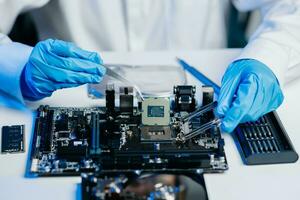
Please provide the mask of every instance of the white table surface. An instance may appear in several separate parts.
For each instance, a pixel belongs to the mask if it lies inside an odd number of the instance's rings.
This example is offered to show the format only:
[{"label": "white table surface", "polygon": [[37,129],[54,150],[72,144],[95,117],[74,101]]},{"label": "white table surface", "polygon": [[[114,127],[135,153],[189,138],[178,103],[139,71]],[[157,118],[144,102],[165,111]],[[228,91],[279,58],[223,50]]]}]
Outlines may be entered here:
[{"label": "white table surface", "polygon": [[[300,166],[299,161],[293,164],[268,165],[260,166],[245,166],[242,161],[232,138],[229,134],[224,133],[223,136],[225,140],[225,149],[229,166],[229,170],[222,174],[204,174],[209,200],[272,199],[300,199]],[[0,154],[0,199],[33,199],[57,200],[80,199],[80,177],[29,178],[25,176],[26,166],[28,163],[28,150],[33,130],[32,123],[35,117],[30,110],[15,110],[1,107],[0,110],[0,126],[16,124],[25,124],[26,144],[26,153],[14,154]],[[102,53],[102,56],[106,63],[143,64],[176,65],[175,56],[177,56],[184,59],[192,65],[198,67],[214,81],[220,83],[221,78],[228,64],[238,55],[240,50],[237,49],[211,50],[192,52],[162,52],[140,53]],[[300,81],[295,81],[284,87],[285,95],[285,100],[282,106],[278,109],[278,113],[292,141],[297,152],[300,152],[300,145],[299,118],[300,105],[297,100],[300,99]],[[105,103],[100,100],[92,100],[87,97],[86,86],[81,87],[57,91],[52,96],[41,101],[27,104],[30,109],[34,109],[41,104],[47,104],[53,106],[93,106]],[[188,75],[188,82],[191,84],[200,84],[195,79]]]}]

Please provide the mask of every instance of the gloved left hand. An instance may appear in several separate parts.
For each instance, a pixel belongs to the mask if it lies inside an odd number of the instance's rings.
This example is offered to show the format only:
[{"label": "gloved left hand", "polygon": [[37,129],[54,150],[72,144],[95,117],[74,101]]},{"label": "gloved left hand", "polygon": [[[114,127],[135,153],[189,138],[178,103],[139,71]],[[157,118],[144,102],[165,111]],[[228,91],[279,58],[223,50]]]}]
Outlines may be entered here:
[{"label": "gloved left hand", "polygon": [[24,98],[30,100],[38,100],[51,95],[57,89],[73,87],[88,83],[99,83],[102,79],[106,71],[106,70],[102,65],[102,61],[100,57],[97,53],[83,50],[73,44],[59,40],[48,39],[39,43],[34,47],[27,63],[21,75],[21,90]]},{"label": "gloved left hand", "polygon": [[224,132],[232,132],[239,123],[256,120],[261,116],[279,107],[283,101],[284,97],[276,77],[268,67],[259,61],[252,59],[245,59],[243,60],[238,60],[230,65],[224,75],[222,81],[222,86],[220,91],[216,113],[219,117],[223,118],[221,128]]}]

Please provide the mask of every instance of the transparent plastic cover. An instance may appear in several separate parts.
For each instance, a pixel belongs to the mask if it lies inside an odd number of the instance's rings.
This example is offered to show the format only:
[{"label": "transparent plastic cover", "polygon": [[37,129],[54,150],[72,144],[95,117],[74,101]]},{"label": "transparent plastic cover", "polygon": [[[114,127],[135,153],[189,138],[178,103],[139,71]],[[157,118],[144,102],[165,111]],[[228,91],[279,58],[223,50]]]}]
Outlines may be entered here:
[{"label": "transparent plastic cover", "polygon": [[106,90],[106,85],[110,85],[113,84],[117,95],[120,87],[129,86],[137,86],[145,97],[150,96],[159,96],[166,97],[170,96],[173,92],[173,87],[176,85],[182,85],[186,84],[186,78],[184,70],[180,66],[160,65],[129,65],[116,64],[112,65],[105,65],[112,70],[119,74],[132,83],[134,85],[129,85],[113,77],[105,76],[101,83],[97,84],[88,84],[88,93],[89,97],[94,98],[103,98]]}]

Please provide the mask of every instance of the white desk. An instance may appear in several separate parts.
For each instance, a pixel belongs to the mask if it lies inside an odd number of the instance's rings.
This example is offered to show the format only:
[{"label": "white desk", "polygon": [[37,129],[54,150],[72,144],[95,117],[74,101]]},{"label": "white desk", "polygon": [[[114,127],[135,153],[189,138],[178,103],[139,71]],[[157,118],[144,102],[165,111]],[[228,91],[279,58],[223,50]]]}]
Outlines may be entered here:
[{"label": "white desk", "polygon": [[[222,174],[205,174],[205,178],[208,194],[210,200],[222,200],[226,199],[230,200],[265,199],[298,199],[300,198],[300,167],[299,162],[293,164],[289,164],[257,166],[244,166],[232,138],[229,134],[223,134],[225,141],[225,149],[229,166],[229,170]],[[26,153],[18,154],[6,154],[0,155],[0,199],[32,199],[59,200],[80,199],[79,177],[31,178],[25,178],[25,169],[28,157],[28,147],[31,141],[33,116],[29,110],[19,111],[4,108],[0,108],[0,126],[11,124],[25,124],[26,138]],[[219,83],[226,67],[234,57],[238,55],[239,50],[213,50],[209,51],[187,52],[167,52],[139,53],[103,53],[102,57],[108,63],[141,64],[146,64],[175,65],[175,56],[183,58],[192,65],[201,67],[201,71],[205,73],[213,80]],[[300,81],[289,84],[285,89],[285,102],[278,111],[280,117],[295,147],[297,152],[300,152],[300,135],[298,126],[300,105],[297,101],[300,97],[299,91]],[[86,92],[86,86],[63,90],[55,92],[52,97],[38,102],[27,104],[32,110],[41,104],[47,104],[53,106],[91,106],[103,104],[103,101],[88,99]],[[188,75],[188,80],[190,84],[198,84],[200,83]]]}]

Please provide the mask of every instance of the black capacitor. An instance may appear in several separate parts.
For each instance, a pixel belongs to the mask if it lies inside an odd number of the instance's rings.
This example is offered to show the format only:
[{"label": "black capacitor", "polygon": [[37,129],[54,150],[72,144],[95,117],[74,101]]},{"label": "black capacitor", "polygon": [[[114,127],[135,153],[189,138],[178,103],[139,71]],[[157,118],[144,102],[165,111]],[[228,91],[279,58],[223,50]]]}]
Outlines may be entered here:
[{"label": "black capacitor", "polygon": [[[203,99],[202,100],[202,106],[208,105],[209,104],[213,102],[214,100],[214,91],[213,87],[209,86],[202,86]],[[206,123],[212,120],[213,118],[214,120],[214,115],[213,110],[211,111],[209,111],[204,114],[203,115],[201,118],[201,122],[204,123]]]},{"label": "black capacitor", "polygon": [[134,101],[133,92],[133,88],[131,87],[122,87],[124,88],[120,88],[120,112],[123,114],[132,114],[133,112],[133,99]]},{"label": "black capacitor", "polygon": [[174,110],[178,112],[184,111],[188,112],[192,112],[194,111],[196,107],[195,92],[196,91],[195,86],[187,85],[179,85],[174,87],[175,101]]},{"label": "black capacitor", "polygon": [[209,86],[202,86],[203,98],[202,102],[202,106],[204,106],[213,102],[214,98],[214,91],[213,87]]},{"label": "black capacitor", "polygon": [[142,101],[139,101],[138,104],[138,110],[141,111],[142,111]]},{"label": "black capacitor", "polygon": [[113,116],[115,113],[115,93],[114,86],[112,85],[108,85],[106,91],[106,104],[107,114],[111,116]]}]

